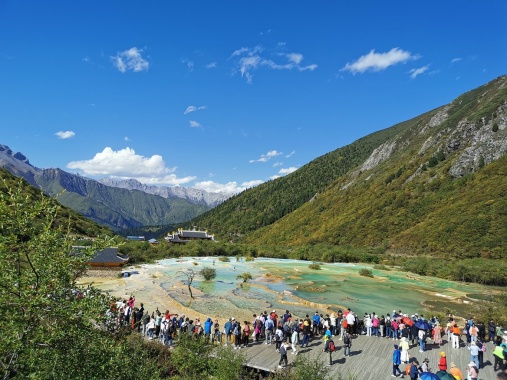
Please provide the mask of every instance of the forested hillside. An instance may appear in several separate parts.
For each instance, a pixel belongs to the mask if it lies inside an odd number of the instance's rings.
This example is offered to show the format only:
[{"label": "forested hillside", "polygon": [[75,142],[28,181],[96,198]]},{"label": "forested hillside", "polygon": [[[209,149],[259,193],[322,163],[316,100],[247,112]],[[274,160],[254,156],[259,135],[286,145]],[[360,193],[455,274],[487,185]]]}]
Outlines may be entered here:
[{"label": "forested hillside", "polygon": [[323,243],[361,247],[383,247],[397,253],[425,254],[444,256],[451,254],[460,257],[506,257],[507,235],[507,77],[504,76],[459,97],[452,103],[385,130],[375,133],[317,159],[288,176],[247,191],[196,219],[193,224],[206,227],[223,238],[255,244],[299,245]]}]

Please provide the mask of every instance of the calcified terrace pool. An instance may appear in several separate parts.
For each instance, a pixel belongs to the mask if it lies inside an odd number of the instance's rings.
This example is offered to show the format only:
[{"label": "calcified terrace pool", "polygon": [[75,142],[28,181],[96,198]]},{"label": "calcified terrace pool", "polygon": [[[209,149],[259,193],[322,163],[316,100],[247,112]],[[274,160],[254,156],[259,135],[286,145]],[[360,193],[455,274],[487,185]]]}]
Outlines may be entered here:
[{"label": "calcified terrace pool", "polygon": [[[423,302],[428,305],[442,305],[455,298],[466,299],[466,293],[482,294],[490,288],[473,284],[464,284],[431,277],[425,277],[399,271],[376,270],[367,265],[345,264],[338,263],[322,265],[320,270],[309,269],[310,262],[305,261],[261,258],[250,261],[232,258],[230,262],[221,262],[217,257],[189,257],[184,258],[160,260],[157,264],[143,266],[147,271],[154,267],[162,275],[153,280],[159,283],[171,298],[185,306],[211,317],[226,318],[233,317],[250,320],[252,314],[275,309],[281,313],[288,308],[294,315],[299,317],[319,311],[323,313],[349,307],[360,315],[369,312],[384,314],[400,309],[409,314],[424,312]],[[186,283],[185,272],[190,268],[197,273],[204,267],[215,268],[217,273],[215,280],[207,282],[201,276],[196,275],[192,284],[194,299],[190,299],[188,291],[181,283]],[[244,285],[235,277],[248,271],[254,278]],[[375,278],[359,276],[358,271],[363,268],[371,269]],[[459,313],[460,309],[459,304],[452,304],[452,309]]]}]

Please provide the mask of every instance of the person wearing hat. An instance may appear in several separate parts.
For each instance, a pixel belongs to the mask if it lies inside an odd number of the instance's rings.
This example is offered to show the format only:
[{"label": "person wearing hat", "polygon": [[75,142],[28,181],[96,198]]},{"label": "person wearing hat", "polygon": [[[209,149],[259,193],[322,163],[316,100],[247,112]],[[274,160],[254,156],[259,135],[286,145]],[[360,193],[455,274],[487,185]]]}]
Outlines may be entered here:
[{"label": "person wearing hat", "polygon": [[449,371],[450,374],[457,380],[464,380],[464,377],[461,371],[456,365],[454,362],[451,362],[451,367]]},{"label": "person wearing hat", "polygon": [[471,345],[467,346],[470,352],[470,358],[472,362],[474,362],[476,367],[478,368],[479,366],[479,357],[478,359],[479,353],[479,348],[476,343],[475,341],[471,341]]},{"label": "person wearing hat", "polygon": [[[280,368],[284,368],[288,366],[287,349],[289,346],[286,339],[283,339],[282,343],[279,348],[280,358],[278,366]],[[283,366],[282,364],[283,362]]]},{"label": "person wearing hat", "polygon": [[400,358],[403,363],[408,363],[409,361],[409,350],[410,346],[409,345],[408,340],[406,337],[402,337],[400,341],[401,358]]},{"label": "person wearing hat", "polygon": [[441,371],[445,371],[447,370],[447,366],[446,353],[443,351],[439,353],[439,355],[440,357],[438,366]]},{"label": "person wearing hat", "polygon": [[403,377],[403,375],[400,369],[399,370],[399,366],[401,363],[401,353],[397,344],[394,344],[394,350],[392,359],[393,367],[393,372],[391,376],[394,377]]},{"label": "person wearing hat", "polygon": [[431,369],[429,367],[429,359],[427,358],[425,358],[421,366],[421,371],[424,372],[431,372]]},{"label": "person wearing hat", "polygon": [[478,378],[478,374],[479,370],[478,369],[473,361],[472,361],[468,364],[467,369],[467,373],[470,380],[477,380]]},{"label": "person wearing hat", "polygon": [[433,331],[433,338],[434,344],[438,344],[439,348],[442,344],[442,330],[439,322],[436,322]]},{"label": "person wearing hat", "polygon": [[411,380],[415,380],[418,379],[419,373],[419,367],[418,369],[419,364],[416,359],[411,364],[409,372],[409,375]]}]

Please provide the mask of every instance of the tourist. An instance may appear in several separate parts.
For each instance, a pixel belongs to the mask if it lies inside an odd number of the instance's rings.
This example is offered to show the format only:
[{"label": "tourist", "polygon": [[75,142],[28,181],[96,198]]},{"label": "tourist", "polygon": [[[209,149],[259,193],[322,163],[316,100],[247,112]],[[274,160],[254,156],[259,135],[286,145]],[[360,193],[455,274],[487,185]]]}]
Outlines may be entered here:
[{"label": "tourist", "polygon": [[353,335],[354,333],[355,317],[353,312],[351,311],[346,315],[347,330],[349,334],[349,335]]},{"label": "tourist", "polygon": [[460,369],[456,366],[454,362],[452,362],[451,365],[449,372],[456,380],[464,380],[464,377]]},{"label": "tourist", "polygon": [[443,371],[447,371],[447,364],[446,353],[442,351],[439,354],[440,357],[438,366],[439,370]]},{"label": "tourist", "polygon": [[426,357],[421,365],[421,372],[431,372],[431,370],[429,366],[429,359],[427,358]]},{"label": "tourist", "polygon": [[273,337],[274,323],[269,315],[266,319],[265,324],[265,344],[272,344]]},{"label": "tourist", "polygon": [[379,337],[379,320],[378,316],[374,313],[373,312],[372,321],[372,332],[373,336]]},{"label": "tourist", "polygon": [[401,356],[400,360],[405,364],[409,362],[409,345],[408,340],[406,337],[402,337],[400,341]]},{"label": "tourist", "polygon": [[460,338],[461,332],[459,328],[455,322],[451,329],[452,333],[452,347],[455,348],[459,348],[460,344]]},{"label": "tourist", "polygon": [[278,326],[276,330],[274,335],[275,337],[276,351],[279,352],[281,345],[284,339],[284,334],[282,328],[282,326]]},{"label": "tourist", "polygon": [[352,339],[351,336],[347,330],[344,335],[343,340],[344,356],[350,356],[350,351],[352,343]]},{"label": "tourist", "polygon": [[312,332],[313,336],[315,336],[319,334],[320,324],[321,319],[319,314],[318,311],[316,311],[312,318]]},{"label": "tourist", "polygon": [[381,315],[380,319],[379,320],[379,328],[380,330],[379,335],[380,337],[384,337],[385,336],[386,320],[384,316],[385,315]]},{"label": "tourist", "polygon": [[232,327],[232,320],[235,318],[229,318],[228,322],[227,320],[224,326],[224,331],[226,342],[225,340],[225,345],[226,347],[229,342],[229,344],[231,343]]},{"label": "tourist", "polygon": [[244,326],[242,336],[242,347],[248,347],[249,345],[250,327],[249,323],[248,321],[244,321]]},{"label": "tourist", "polygon": [[439,322],[436,322],[433,331],[433,338],[434,344],[439,346],[439,348],[442,344],[442,330]]},{"label": "tourist", "polygon": [[486,352],[487,347],[484,341],[479,337],[476,343],[478,348],[479,348],[478,358],[479,360],[479,367],[477,368],[481,369],[483,368],[484,360],[484,352]]},{"label": "tourist", "polygon": [[471,345],[467,346],[470,352],[470,357],[471,361],[475,363],[476,367],[479,368],[479,357],[478,359],[479,353],[479,348],[476,343],[475,341],[471,341]]},{"label": "tourist", "polygon": [[366,329],[366,336],[371,336],[372,334],[372,320],[370,315],[366,313],[365,314],[363,321],[364,325]]},{"label": "tourist", "polygon": [[410,364],[409,375],[411,380],[415,380],[418,379],[419,375],[419,370],[418,366],[419,364],[416,359]]},{"label": "tourist", "polygon": [[477,380],[479,371],[476,365],[475,364],[473,361],[468,364],[467,369],[468,378],[471,380]]},{"label": "tourist", "polygon": [[403,375],[400,369],[399,370],[399,366],[401,363],[401,352],[399,349],[398,345],[394,344],[394,350],[392,358],[393,368],[392,372],[393,372],[391,376],[394,377],[403,377]]},{"label": "tourist", "polygon": [[308,321],[309,320],[304,320],[303,325],[303,331],[302,329],[303,336],[301,346],[301,348],[306,347],[308,347],[309,342],[310,330],[310,325]]},{"label": "tourist", "polygon": [[149,340],[152,340],[154,338],[155,326],[155,320],[154,318],[150,318],[150,320],[148,324],[147,325],[147,334],[149,338]]},{"label": "tourist", "polygon": [[241,338],[242,330],[241,325],[239,321],[235,321],[237,322],[233,323],[233,330],[234,342],[233,344],[234,348],[240,349],[241,347]]},{"label": "tourist", "polygon": [[337,326],[337,318],[335,313],[333,312],[330,316],[330,323],[331,331],[333,335],[338,335]]},{"label": "tourist", "polygon": [[392,319],[391,323],[391,327],[392,335],[393,340],[397,340],[398,338],[398,331],[399,325],[396,319]]},{"label": "tourist", "polygon": [[[280,368],[284,368],[288,366],[287,350],[288,346],[287,342],[284,340],[281,344],[279,350],[277,350],[280,354],[280,358],[278,366]],[[283,362],[283,366],[282,364]]]},{"label": "tourist", "polygon": [[209,317],[208,317],[205,322],[204,325],[204,335],[207,341],[209,342],[211,337],[213,322],[211,318]]},{"label": "tourist", "polygon": [[221,336],[220,327],[218,319],[216,319],[213,325],[214,331],[212,339],[212,343],[216,342],[219,344],[221,344]]},{"label": "tourist", "polygon": [[494,342],[495,338],[496,329],[496,325],[493,319],[492,319],[488,322],[488,326],[489,340],[490,342]]},{"label": "tourist", "polygon": [[476,342],[477,340],[479,330],[478,329],[475,324],[473,324],[469,327],[468,331],[470,338],[470,342]]},{"label": "tourist", "polygon": [[151,318],[150,317],[149,313],[146,311],[143,316],[142,323],[142,335],[143,337],[146,336],[147,332],[147,326],[149,323]]},{"label": "tourist", "polygon": [[330,329],[331,328],[327,328],[324,334],[323,340],[325,345],[323,350],[321,351],[327,352],[328,350],[328,346],[329,342],[332,338],[332,335]]},{"label": "tourist", "polygon": [[422,329],[420,329],[418,333],[419,342],[420,348],[419,352],[424,352],[426,347],[426,331]]},{"label": "tourist", "polygon": [[299,338],[299,325],[297,321],[294,321],[293,323],[291,340],[292,352],[293,356],[297,354],[296,345],[298,344]]},{"label": "tourist", "polygon": [[504,360],[505,362],[504,350],[502,346],[501,347],[501,343],[497,342],[497,344],[493,352],[494,360],[495,358],[494,366],[494,370],[496,371],[498,370],[505,371],[505,367]]}]

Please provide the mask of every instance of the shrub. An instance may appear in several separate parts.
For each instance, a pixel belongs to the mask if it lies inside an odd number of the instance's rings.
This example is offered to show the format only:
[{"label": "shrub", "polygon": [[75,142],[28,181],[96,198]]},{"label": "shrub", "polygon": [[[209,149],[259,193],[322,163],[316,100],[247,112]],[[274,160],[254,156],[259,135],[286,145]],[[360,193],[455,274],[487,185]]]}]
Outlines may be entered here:
[{"label": "shrub", "polygon": [[313,263],[309,265],[309,269],[316,270],[320,270],[321,268],[321,264],[317,263],[318,262],[313,262]]},{"label": "shrub", "polygon": [[230,262],[230,261],[229,257],[225,256],[223,256],[219,258],[219,261],[224,262]]},{"label": "shrub", "polygon": [[372,277],[374,277],[372,271],[368,269],[364,268],[359,271],[359,275],[366,277],[374,278]]},{"label": "shrub", "polygon": [[210,281],[216,278],[216,269],[207,267],[202,268],[199,273],[206,281]]}]

